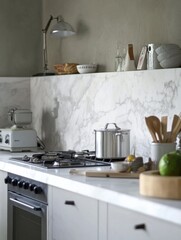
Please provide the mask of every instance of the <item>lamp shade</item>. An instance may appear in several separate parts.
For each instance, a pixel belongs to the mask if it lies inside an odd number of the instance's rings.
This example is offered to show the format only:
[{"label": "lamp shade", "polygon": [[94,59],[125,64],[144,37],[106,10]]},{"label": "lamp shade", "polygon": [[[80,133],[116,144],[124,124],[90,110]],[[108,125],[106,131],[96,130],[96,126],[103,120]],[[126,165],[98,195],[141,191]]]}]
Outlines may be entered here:
[{"label": "lamp shade", "polygon": [[52,28],[50,32],[50,34],[56,37],[66,37],[71,36],[75,34],[75,32],[73,28],[69,23],[65,22],[61,16],[60,16],[58,17],[57,18],[57,22]]}]

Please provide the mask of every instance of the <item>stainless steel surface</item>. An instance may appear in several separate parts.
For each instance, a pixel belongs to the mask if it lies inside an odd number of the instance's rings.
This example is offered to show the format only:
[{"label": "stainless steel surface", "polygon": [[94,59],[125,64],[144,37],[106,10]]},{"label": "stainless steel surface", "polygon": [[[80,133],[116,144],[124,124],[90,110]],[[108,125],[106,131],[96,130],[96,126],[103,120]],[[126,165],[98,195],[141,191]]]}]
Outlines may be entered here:
[{"label": "stainless steel surface", "polygon": [[5,183],[8,184],[8,240],[25,240],[23,239],[30,240],[47,240],[47,209],[48,205],[47,200],[47,185],[36,181],[13,174],[9,174],[5,179]]},{"label": "stainless steel surface", "polygon": [[14,157],[16,158],[12,158],[9,160],[18,161],[22,161],[26,164],[30,164],[43,168],[52,168],[50,169],[57,168],[64,168],[91,167],[108,166],[111,164],[107,162],[104,162],[104,160],[96,159],[95,155],[95,151],[91,151],[85,150],[80,152],[72,151],[74,150],[70,150],[68,151],[60,151],[36,153],[31,156],[24,155],[24,156],[20,158]]},{"label": "stainless steel surface", "polygon": [[[107,123],[104,129],[96,130],[95,131],[95,142],[96,158],[101,159],[116,159],[125,158],[126,156],[130,154],[130,130],[124,130],[120,128],[114,123]],[[114,125],[114,128],[108,128],[110,124]]]}]

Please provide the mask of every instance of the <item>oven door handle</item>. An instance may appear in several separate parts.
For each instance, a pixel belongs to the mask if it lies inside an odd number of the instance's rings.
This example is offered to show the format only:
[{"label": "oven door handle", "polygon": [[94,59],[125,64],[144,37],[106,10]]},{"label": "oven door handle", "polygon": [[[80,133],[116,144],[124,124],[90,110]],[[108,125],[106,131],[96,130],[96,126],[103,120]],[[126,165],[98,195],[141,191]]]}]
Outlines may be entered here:
[{"label": "oven door handle", "polygon": [[35,211],[41,211],[41,207],[34,206],[29,204],[25,203],[13,198],[8,198],[13,202],[23,206]]}]

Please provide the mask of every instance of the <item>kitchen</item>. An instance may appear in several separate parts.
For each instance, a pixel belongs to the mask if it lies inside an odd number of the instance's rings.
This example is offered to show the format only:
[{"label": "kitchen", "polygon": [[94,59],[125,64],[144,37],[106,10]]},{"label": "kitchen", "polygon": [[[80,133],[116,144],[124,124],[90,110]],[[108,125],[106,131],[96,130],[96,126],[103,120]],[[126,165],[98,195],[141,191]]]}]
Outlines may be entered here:
[{"label": "kitchen", "polygon": [[[100,65],[98,70],[102,73],[84,75],[54,76],[50,78],[28,78],[33,74],[41,71],[41,46],[33,45],[33,41],[40,42],[41,34],[40,21],[37,16],[41,16],[40,2],[35,4],[39,6],[33,14],[38,29],[29,29],[37,32],[36,39],[26,39],[26,44],[19,49],[21,55],[24,46],[24,51],[28,53],[34,52],[26,61],[19,61],[18,68],[13,69],[17,55],[4,56],[1,62],[5,64],[4,59],[12,59],[10,66],[6,67],[1,74],[1,106],[0,110],[1,114],[0,122],[2,127],[6,127],[8,110],[12,107],[31,108],[33,115],[33,125],[36,129],[38,134],[51,149],[94,149],[94,130],[102,127],[108,122],[116,122],[120,127],[131,129],[131,151],[136,150],[136,154],[143,156],[146,160],[150,154],[149,144],[151,139],[144,122],[144,116],[152,114],[159,115],[166,114],[171,117],[176,113],[180,113],[180,69],[166,69],[115,73],[114,69],[116,49],[118,40],[124,45],[133,42],[136,60],[142,45],[152,42],[170,42],[180,45],[179,19],[180,13],[180,1],[156,1],[149,4],[139,0],[139,9],[130,1],[120,1],[119,6],[117,1],[107,2],[91,2],[91,6],[86,7],[83,1],[78,4],[73,2],[57,1],[52,5],[51,1],[43,1],[43,21],[45,26],[50,14],[56,15],[61,14],[77,30],[79,22],[79,34],[62,40],[48,38],[49,56],[49,67],[53,69],[53,65],[62,61],[86,63],[95,62]],[[146,26],[146,21],[142,22],[142,18],[138,18],[138,11],[143,12],[148,21],[150,27]],[[111,184],[119,185],[118,181],[109,180]],[[132,29],[132,22],[139,24]],[[124,15],[125,9],[132,14]],[[100,210],[106,207],[103,201]],[[128,23],[130,31],[125,31]],[[9,165],[3,168],[8,172]],[[33,173],[38,181],[37,172]],[[75,193],[78,187],[75,182]],[[106,180],[98,180],[103,182],[103,187]],[[69,183],[62,186],[63,190]],[[102,18],[96,18],[100,13]],[[94,181],[88,179],[80,181]],[[115,196],[114,204],[118,200]],[[24,175],[30,176],[27,171]],[[36,46],[36,51],[31,50]],[[168,13],[172,16],[168,19]],[[139,29],[139,35],[135,29]],[[23,42],[24,38],[18,38]],[[27,44],[30,48],[27,52]],[[89,46],[95,46],[91,50]],[[72,191],[70,187],[66,190]],[[9,43],[4,42],[3,46]],[[27,6],[31,3],[26,2]]]}]

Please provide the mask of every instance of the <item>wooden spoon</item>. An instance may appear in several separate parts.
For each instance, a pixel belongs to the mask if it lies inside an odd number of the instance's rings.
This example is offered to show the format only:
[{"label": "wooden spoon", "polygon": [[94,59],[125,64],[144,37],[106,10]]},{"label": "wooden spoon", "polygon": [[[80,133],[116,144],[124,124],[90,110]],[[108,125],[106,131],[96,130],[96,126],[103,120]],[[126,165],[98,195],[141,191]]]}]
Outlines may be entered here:
[{"label": "wooden spoon", "polygon": [[156,137],[155,131],[153,127],[151,120],[150,122],[150,117],[145,117],[145,121],[149,131],[152,137],[153,141],[154,142],[158,142],[157,138]]},{"label": "wooden spoon", "polygon": [[154,130],[157,136],[158,136],[159,142],[162,142],[161,129],[161,123],[158,117],[154,116],[150,116],[149,119],[151,121],[152,127]]}]

